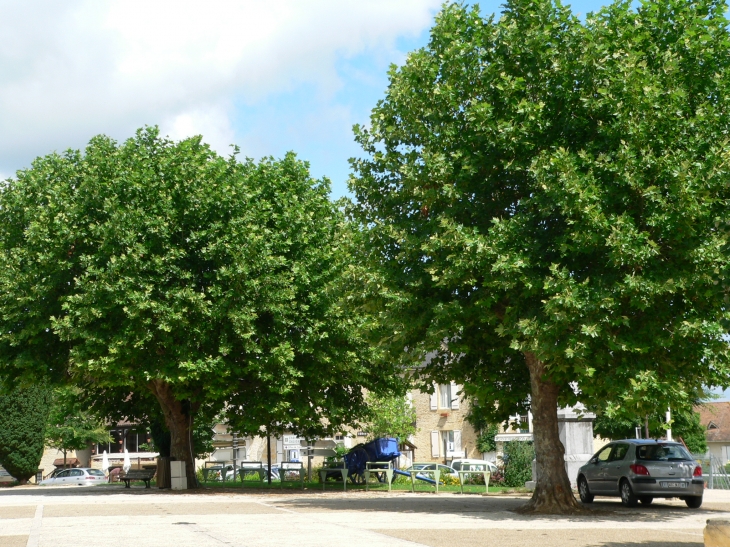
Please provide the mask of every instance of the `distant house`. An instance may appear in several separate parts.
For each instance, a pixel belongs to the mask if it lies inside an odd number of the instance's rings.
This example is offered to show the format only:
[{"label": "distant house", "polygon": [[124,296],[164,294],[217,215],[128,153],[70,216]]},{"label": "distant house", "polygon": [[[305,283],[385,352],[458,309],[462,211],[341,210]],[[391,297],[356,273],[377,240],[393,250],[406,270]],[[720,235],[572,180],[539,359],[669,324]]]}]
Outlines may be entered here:
[{"label": "distant house", "polygon": [[707,442],[709,452],[724,464],[730,462],[730,402],[716,402],[712,403],[706,403],[697,408],[700,414],[700,422],[705,429],[705,435]]}]

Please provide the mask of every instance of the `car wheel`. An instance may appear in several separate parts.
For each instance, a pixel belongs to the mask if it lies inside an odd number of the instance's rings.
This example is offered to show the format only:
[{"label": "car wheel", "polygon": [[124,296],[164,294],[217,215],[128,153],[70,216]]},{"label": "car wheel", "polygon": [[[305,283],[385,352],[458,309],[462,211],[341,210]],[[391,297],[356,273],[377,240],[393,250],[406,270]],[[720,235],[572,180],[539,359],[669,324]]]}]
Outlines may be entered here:
[{"label": "car wheel", "polygon": [[620,491],[621,501],[624,506],[629,507],[635,507],[637,504],[637,498],[634,494],[628,480],[624,479],[620,485]]},{"label": "car wheel", "polygon": [[642,496],[638,498],[642,505],[650,505],[653,501],[654,498],[650,496]]},{"label": "car wheel", "polygon": [[693,496],[685,498],[685,502],[688,507],[694,509],[700,508],[702,504],[703,500],[703,496]]},{"label": "car wheel", "polygon": [[580,498],[582,503],[592,503],[594,500],[594,496],[590,493],[587,482],[585,478],[581,476],[578,482],[578,489]]}]

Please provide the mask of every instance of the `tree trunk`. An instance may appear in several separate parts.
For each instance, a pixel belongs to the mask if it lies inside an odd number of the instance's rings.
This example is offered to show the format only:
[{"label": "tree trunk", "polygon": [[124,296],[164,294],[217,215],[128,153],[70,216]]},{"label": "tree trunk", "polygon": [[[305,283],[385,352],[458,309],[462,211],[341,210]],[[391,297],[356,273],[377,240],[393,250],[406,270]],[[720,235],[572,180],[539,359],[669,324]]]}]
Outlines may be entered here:
[{"label": "tree trunk", "polygon": [[526,352],[525,356],[530,375],[531,387],[531,409],[533,416],[533,434],[536,457],[537,483],[531,500],[518,511],[523,513],[561,514],[582,512],[586,510],[575,499],[565,467],[564,457],[565,449],[560,439],[557,416],[559,387],[544,378],[546,365],[530,352]]},{"label": "tree trunk", "polygon": [[172,387],[164,380],[150,380],[149,387],[161,406],[165,421],[171,435],[170,456],[176,460],[185,462],[188,489],[197,488],[197,484],[192,443],[192,429],[193,419],[190,407],[175,397]]}]

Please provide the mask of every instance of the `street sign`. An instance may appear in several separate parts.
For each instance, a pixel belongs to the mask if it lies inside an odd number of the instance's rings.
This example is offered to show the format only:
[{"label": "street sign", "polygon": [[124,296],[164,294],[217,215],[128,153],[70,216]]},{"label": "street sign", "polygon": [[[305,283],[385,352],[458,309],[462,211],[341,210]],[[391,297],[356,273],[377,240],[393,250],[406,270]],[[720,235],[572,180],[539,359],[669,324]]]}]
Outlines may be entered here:
[{"label": "street sign", "polygon": [[315,447],[317,448],[309,447],[302,447],[301,450],[302,457],[312,456],[315,457],[333,457],[337,455],[337,453],[334,449],[328,448],[323,448]]},{"label": "street sign", "polygon": [[328,439],[326,440],[321,440],[316,443],[317,448],[321,448],[334,449],[337,445],[337,444],[334,440]]},{"label": "street sign", "polygon": [[286,445],[295,445],[299,446],[301,444],[300,439],[297,435],[283,435],[283,444]]}]

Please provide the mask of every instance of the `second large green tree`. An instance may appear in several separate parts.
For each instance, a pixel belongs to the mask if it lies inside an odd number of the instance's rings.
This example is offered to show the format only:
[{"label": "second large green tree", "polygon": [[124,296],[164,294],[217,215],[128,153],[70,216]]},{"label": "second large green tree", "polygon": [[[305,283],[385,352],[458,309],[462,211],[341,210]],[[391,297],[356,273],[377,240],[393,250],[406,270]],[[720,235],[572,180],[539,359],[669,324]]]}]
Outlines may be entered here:
[{"label": "second large green tree", "polygon": [[728,384],[727,311],[728,238],[725,230],[730,194],[730,38],[724,2],[665,0],[639,3],[618,2],[580,20],[556,1],[509,0],[500,18],[483,18],[477,10],[451,4],[440,13],[427,47],[411,53],[403,66],[391,69],[388,91],[373,111],[369,126],[357,128],[357,139],[368,156],[355,162],[351,187],[357,199],[352,211],[363,224],[373,266],[373,295],[391,321],[387,339],[395,359],[428,360],[422,371],[434,379],[462,381],[493,420],[504,420],[521,406],[533,409],[538,481],[528,511],[555,512],[578,511],[565,470],[556,414],[559,405],[637,400],[633,393],[652,393],[633,409],[640,415],[665,408],[671,397],[692,398],[703,386]]}]

